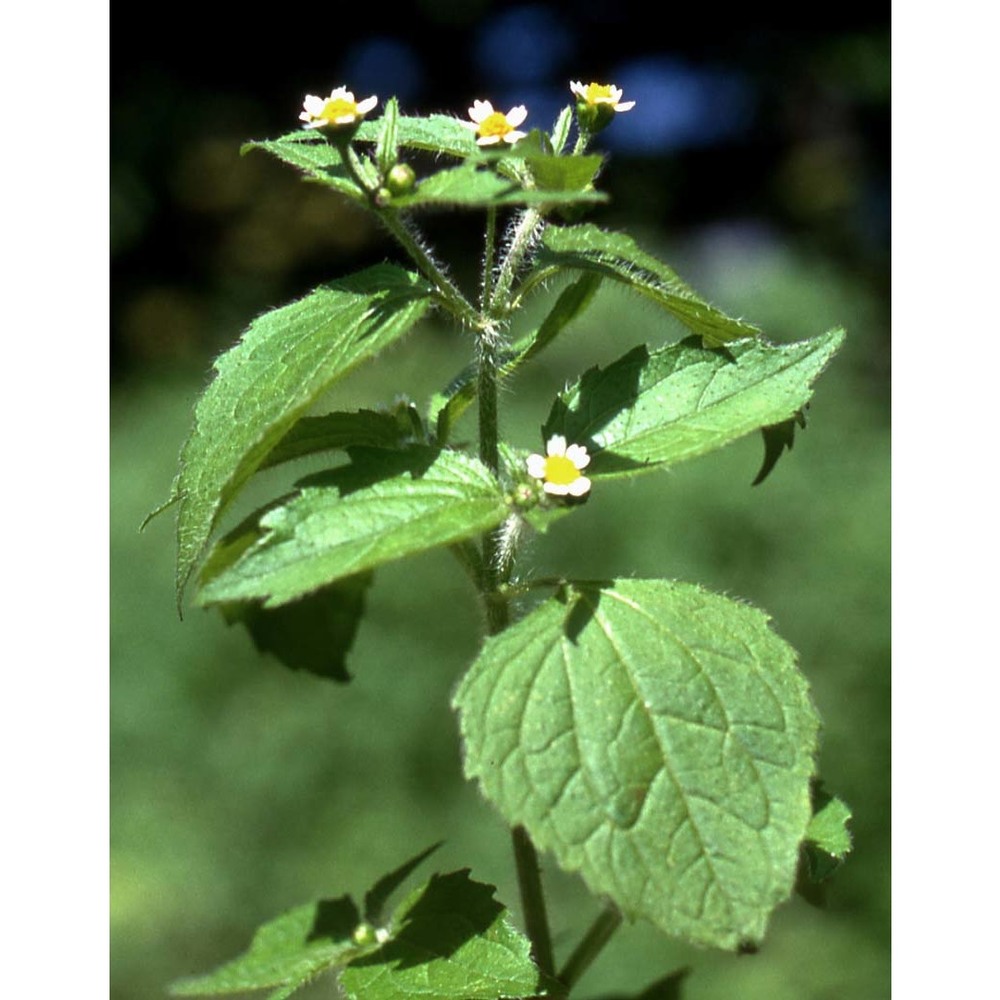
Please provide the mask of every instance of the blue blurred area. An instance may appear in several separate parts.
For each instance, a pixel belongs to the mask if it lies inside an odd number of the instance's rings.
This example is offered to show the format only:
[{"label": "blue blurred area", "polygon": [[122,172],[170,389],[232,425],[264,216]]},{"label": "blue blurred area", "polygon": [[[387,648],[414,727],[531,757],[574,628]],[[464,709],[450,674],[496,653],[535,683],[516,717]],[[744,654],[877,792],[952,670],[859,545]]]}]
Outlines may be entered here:
[{"label": "blue blurred area", "polygon": [[601,138],[602,145],[611,150],[630,154],[661,155],[681,149],[708,146],[743,136],[752,126],[756,97],[752,81],[742,74],[717,68],[697,68],[670,57],[662,56],[627,61],[614,71],[612,82],[623,90],[623,100],[635,100],[636,106],[628,112],[616,116],[613,126]]},{"label": "blue blurred area", "polygon": [[414,46],[397,38],[376,36],[367,38],[352,45],[345,54],[342,65],[343,78],[356,95],[376,94],[381,97],[396,96],[404,107],[410,105],[416,101],[426,85],[426,75],[421,57]]},{"label": "blue blurred area", "polygon": [[576,48],[571,22],[551,6],[538,4],[511,8],[500,11],[484,21],[476,31],[475,52],[479,72],[485,77],[492,77],[501,85],[521,87],[552,79],[562,71]]}]

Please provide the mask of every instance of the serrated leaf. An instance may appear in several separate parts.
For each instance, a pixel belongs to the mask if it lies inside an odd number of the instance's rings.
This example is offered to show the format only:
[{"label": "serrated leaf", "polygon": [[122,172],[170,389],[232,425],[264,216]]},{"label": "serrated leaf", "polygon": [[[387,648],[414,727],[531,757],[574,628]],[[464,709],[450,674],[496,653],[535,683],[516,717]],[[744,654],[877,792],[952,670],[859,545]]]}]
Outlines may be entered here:
[{"label": "serrated leaf", "polygon": [[297,907],[263,926],[257,931],[247,952],[208,975],[181,980],[170,985],[170,992],[177,996],[225,994],[274,987],[282,988],[271,997],[286,997],[324,970],[331,968],[358,951],[351,935],[361,919],[356,907],[348,896]]},{"label": "serrated leaf", "polygon": [[812,394],[811,384],[843,343],[844,331],[837,329],[808,341],[786,345],[771,345],[762,340],[746,341],[711,352],[688,340],[651,353],[644,347],[636,348],[606,368],[594,368],[585,373],[580,382],[557,397],[543,429],[543,440],[560,433],[569,441],[586,445],[593,457],[586,474],[590,477],[625,476],[669,465],[710,452],[746,434],[789,418],[804,406]]},{"label": "serrated leaf", "polygon": [[572,106],[568,105],[562,109],[554,123],[551,135],[551,142],[554,154],[561,155],[568,139],[574,115]]},{"label": "serrated leaf", "polygon": [[761,428],[762,435],[764,440],[765,452],[761,467],[751,485],[755,486],[761,484],[768,476],[785,450],[791,451],[793,446],[796,425],[805,430],[806,425],[805,411],[807,405],[797,411],[793,417],[779,423]]},{"label": "serrated leaf", "polygon": [[397,99],[393,96],[385,104],[383,115],[379,122],[380,128],[376,144],[375,161],[383,177],[389,172],[396,162],[398,155],[399,112]]},{"label": "serrated leaf", "polygon": [[313,133],[297,132],[272,140],[247,141],[240,149],[243,155],[253,150],[261,150],[298,169],[311,179],[331,187],[354,200],[362,203],[366,202],[366,195],[352,178],[337,149],[323,138]]},{"label": "serrated leaf", "polygon": [[657,580],[620,580],[602,584],[573,584],[487,643],[454,695],[466,748],[465,769],[511,825],[523,824],[538,847],[552,851],[563,869],[580,872],[593,893],[609,896],[626,916],[647,918],[667,933],[699,943],[732,949],[761,938],[771,912],[792,890],[800,844],[811,815],[809,786],[819,724],[792,649],[772,631],[763,612],[691,585]]},{"label": "serrated leaf", "polygon": [[716,347],[731,341],[757,336],[760,332],[758,328],[744,321],[730,317],[705,301],[667,265],[645,252],[627,235],[602,230],[593,224],[571,226],[550,226],[546,229],[537,258],[539,275],[556,268],[575,268],[593,271],[624,284],[655,301],[691,330],[703,337],[705,347]]},{"label": "serrated leaf", "polygon": [[394,198],[391,203],[396,208],[450,207],[478,208],[523,205],[599,203],[607,200],[607,195],[601,192],[559,188],[545,189],[540,185],[536,188],[526,188],[516,181],[499,175],[487,166],[470,160],[460,166],[437,171],[418,183],[413,193]]},{"label": "serrated leaf", "polygon": [[261,470],[316,453],[359,446],[366,447],[397,449],[409,444],[421,442],[425,439],[419,417],[411,403],[401,403],[388,410],[362,410],[351,412],[337,412],[315,417],[305,417],[298,421],[276,445],[259,467]]},{"label": "serrated leaf", "polygon": [[340,984],[351,1000],[400,1000],[407,997],[423,1000],[482,1000],[539,995],[539,974],[530,956],[530,942],[510,924],[504,907],[494,899],[495,887],[470,880],[467,869],[444,875],[436,875],[407,898],[394,913],[389,939],[379,950],[354,960],[340,974]]},{"label": "serrated leaf", "polygon": [[816,884],[828,878],[838,869],[852,849],[852,839],[849,826],[852,815],[850,808],[840,799],[827,793],[821,785],[814,792],[813,814],[807,829],[803,850],[809,879]]},{"label": "serrated leaf", "polygon": [[331,384],[405,334],[428,309],[432,288],[418,276],[385,263],[318,288],[304,298],[258,317],[250,326],[239,343],[215,361],[216,376],[196,406],[195,425],[181,453],[181,467],[172,493],[180,499],[178,532],[177,600],[222,510],[300,418]]},{"label": "serrated leaf", "polygon": [[524,158],[538,188],[554,191],[585,191],[592,183],[603,162],[603,157],[599,155],[576,156],[530,155]]},{"label": "serrated leaf", "polygon": [[225,604],[221,609],[228,624],[240,623],[246,628],[258,650],[273,655],[287,667],[344,683],[351,679],[346,661],[365,612],[366,593],[373,580],[373,574],[369,571],[341,579],[296,601],[273,608],[264,608],[255,600]]},{"label": "serrated leaf", "polygon": [[[463,158],[479,156],[480,149],[475,140],[475,133],[463,125],[460,119],[451,116],[437,114],[426,116],[399,116],[397,122],[397,141],[402,146]],[[363,121],[354,137],[361,142],[377,142],[380,134],[380,121]]]},{"label": "serrated leaf", "polygon": [[[551,343],[560,333],[588,307],[601,282],[600,275],[586,274],[565,288],[538,329],[522,338],[499,358],[500,378],[508,378]],[[433,398],[429,410],[429,420],[435,426],[438,442],[446,442],[455,423],[476,397],[478,368],[471,364],[461,372],[444,391]]]},{"label": "serrated leaf", "polygon": [[230,567],[208,582],[199,592],[199,604],[214,604],[236,600],[263,599],[267,608],[281,605],[338,579],[414,553],[474,536],[499,524],[509,511],[505,496],[495,477],[479,460],[454,452],[415,447],[404,452],[355,450],[352,465],[312,479],[292,500],[272,509],[259,521],[263,536]]}]

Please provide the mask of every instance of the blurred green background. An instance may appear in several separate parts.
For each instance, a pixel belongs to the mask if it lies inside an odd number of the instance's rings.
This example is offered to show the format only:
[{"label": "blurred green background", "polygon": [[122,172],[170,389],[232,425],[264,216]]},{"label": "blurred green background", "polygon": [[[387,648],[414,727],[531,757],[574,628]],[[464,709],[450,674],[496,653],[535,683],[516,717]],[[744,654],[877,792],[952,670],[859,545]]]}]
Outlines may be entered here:
[{"label": "blurred green background", "polygon": [[[855,855],[829,886],[824,910],[797,899],[779,909],[760,954],[742,957],[694,950],[640,925],[623,929],[580,986],[581,998],[641,987],[679,965],[693,968],[682,993],[688,1000],[882,998],[889,995],[889,590],[888,11],[846,7],[824,25],[694,25],[663,41],[639,30],[633,6],[417,3],[407,24],[364,26],[316,46],[306,13],[285,25],[238,25],[184,35],[184,7],[137,53],[138,13],[116,14],[112,120],[112,997],[123,1000],[160,996],[170,979],[207,969],[243,949],[257,924],[302,901],[364,888],[421,847],[445,839],[432,864],[438,871],[468,866],[517,911],[506,829],[463,778],[449,694],[478,647],[481,621],[472,593],[448,553],[433,553],[379,570],[344,686],[285,670],[218,617],[191,608],[181,622],[174,608],[172,514],[137,532],[141,519],[165,497],[212,360],[258,312],[303,293],[319,281],[398,254],[366,218],[259,154],[239,159],[238,142],[294,128],[302,95],[346,83],[359,95],[400,93],[405,111],[461,111],[476,97],[529,105],[530,123],[546,124],[568,97],[568,78],[614,80],[637,102],[633,126],[622,115],[597,143],[612,155],[602,181],[614,201],[590,216],[598,224],[626,228],[714,302],[761,325],[773,341],[801,339],[841,324],[849,331],[846,347],[818,383],[807,427],[764,485],[749,488],[764,451],[759,436],[664,473],[602,488],[581,510],[528,543],[523,560],[542,574],[663,576],[698,582],[766,608],[779,632],[797,648],[824,722],[821,774],[854,808]],[[553,394],[589,364],[607,364],[641,341],[658,346],[682,332],[646,301],[609,287],[579,324],[504,392],[502,430],[518,446],[535,448]],[[427,324],[330,395],[329,407],[373,406],[404,393],[420,403],[447,381],[471,349],[467,335]],[[565,954],[597,911],[581,885],[545,863],[559,950]],[[480,253],[478,218],[428,217],[425,228],[467,288]],[[266,474],[232,517],[314,465]],[[247,69],[247,51],[267,45],[278,54]],[[524,325],[551,303],[555,288],[533,299]],[[309,996],[333,995],[321,981]]]}]

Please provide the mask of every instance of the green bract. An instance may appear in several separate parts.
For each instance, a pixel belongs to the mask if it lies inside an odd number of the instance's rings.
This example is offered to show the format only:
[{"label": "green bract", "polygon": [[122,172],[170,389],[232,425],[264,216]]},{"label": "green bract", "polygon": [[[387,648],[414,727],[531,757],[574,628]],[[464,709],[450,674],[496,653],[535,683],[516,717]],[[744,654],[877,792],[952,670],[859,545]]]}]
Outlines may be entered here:
[{"label": "green bract", "polygon": [[[572,105],[560,113],[550,136],[536,128],[485,148],[455,116],[405,116],[390,97],[380,118],[250,143],[375,214],[411,261],[411,270],[387,262],[333,281],[253,321],[238,344],[216,361],[214,377],[198,404],[170,502],[178,501],[178,598],[198,565],[196,600],[247,628],[257,646],[292,667],[343,682],[377,567],[434,548],[449,548],[480,595],[488,636],[455,693],[468,773],[513,829],[526,937],[514,928],[504,906],[464,870],[433,876],[386,916],[386,900],[429,850],[378,881],[365,897],[364,912],[347,896],[295,909],[261,928],[246,954],[207,976],[175,984],[177,994],[269,989],[271,1000],[286,997],[321,972],[333,971],[348,998],[565,997],[622,918],[649,920],[667,934],[730,950],[759,942],[774,908],[791,893],[802,857],[813,879],[828,877],[850,850],[847,806],[818,789],[816,774],[818,719],[794,654],[758,609],[685,582],[627,579],[593,582],[539,580],[517,563],[519,539],[530,529],[569,531],[581,502],[599,498],[606,480],[668,467],[760,430],[766,441],[760,483],[791,444],[816,380],[845,340],[841,329],[788,345],[770,343],[753,324],[723,314],[627,235],[575,220],[607,197],[595,187],[604,157],[586,151],[595,123],[575,119]],[[557,338],[571,338],[606,280],[636,292],[663,309],[665,344],[636,346],[605,366],[590,368],[538,411],[544,442],[500,440],[500,381],[513,379]],[[433,306],[460,326],[469,354],[423,409],[407,401],[322,413],[325,391],[415,327]],[[556,966],[535,847],[581,876],[607,909],[561,969]],[[481,287],[474,296],[462,290],[413,226],[416,214],[437,210],[484,211],[486,239]],[[326,454],[330,467],[298,481],[210,544],[227,507],[257,472]],[[569,275],[539,325],[510,343],[510,319],[534,289]],[[478,448],[455,434],[456,422],[478,403]],[[674,993],[685,973],[674,972],[654,987]],[[528,610],[514,601],[540,590],[550,594]],[[617,101],[621,91],[594,83],[595,93]]]}]

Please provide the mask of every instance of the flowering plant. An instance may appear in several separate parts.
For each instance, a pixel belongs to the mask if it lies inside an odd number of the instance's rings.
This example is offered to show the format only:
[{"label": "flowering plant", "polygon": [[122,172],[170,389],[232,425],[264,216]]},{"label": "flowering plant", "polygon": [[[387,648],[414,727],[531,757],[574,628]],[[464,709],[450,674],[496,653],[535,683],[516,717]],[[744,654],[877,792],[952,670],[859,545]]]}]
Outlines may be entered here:
[{"label": "flowering plant", "polygon": [[[404,116],[393,98],[374,121],[375,96],[359,101],[344,87],[304,99],[300,130],[252,144],[377,216],[410,263],[382,263],[332,281],[252,322],[239,343],[216,361],[214,379],[199,401],[170,502],[178,505],[177,601],[194,576],[197,601],[244,625],[259,645],[295,667],[309,645],[308,669],[341,682],[375,569],[431,547],[449,548],[481,600],[488,635],[452,698],[463,738],[465,771],[510,826],[525,931],[467,870],[433,875],[389,911],[387,899],[431,852],[426,849],[378,882],[359,905],[346,896],[296,908],[263,927],[245,954],[211,974],[174,984],[177,995],[261,989],[283,998],[328,969],[349,997],[567,997],[622,920],[647,920],[668,934],[723,949],[744,949],[761,940],[772,910],[792,893],[798,875],[827,876],[849,850],[846,806],[818,789],[816,770],[818,719],[793,651],[750,605],[681,581],[625,578],[598,581],[535,577],[521,556],[520,541],[530,531],[573,531],[573,512],[610,494],[608,483],[661,470],[759,430],[765,442],[764,478],[791,441],[817,377],[843,342],[840,329],[796,343],[771,344],[754,325],[718,310],[627,235],[578,220],[607,198],[594,185],[604,157],[587,149],[598,130],[634,106],[614,85],[571,83],[574,97],[549,130],[521,131],[530,115],[523,105],[504,112],[477,98],[466,121],[446,115]],[[603,285],[617,285],[656,304],[674,341],[636,347],[583,374],[553,399],[536,442],[500,440],[500,391],[558,337],[569,337]],[[353,411],[322,412],[326,390],[416,328],[432,311],[469,331],[471,362],[422,408],[405,401]],[[476,294],[462,289],[416,229],[417,213],[445,207],[481,211],[485,219],[484,265]],[[538,863],[539,849],[582,878],[600,902],[591,931],[557,963]],[[259,471],[321,454],[332,456],[329,471],[308,477],[212,541],[232,501]],[[560,277],[560,292],[538,325],[514,342],[511,321],[534,291]],[[479,419],[474,450],[453,432],[472,405]],[[506,236],[498,240],[498,220],[508,212]]]}]

